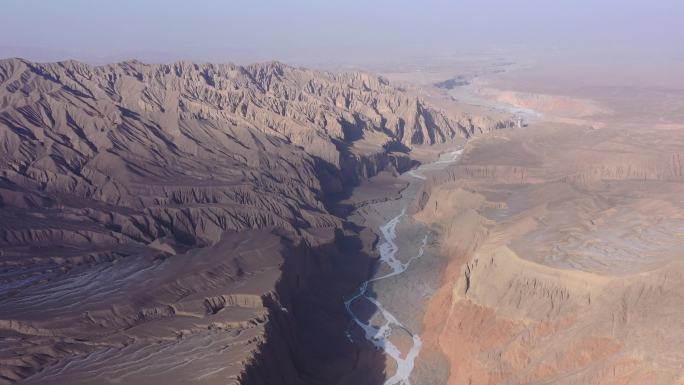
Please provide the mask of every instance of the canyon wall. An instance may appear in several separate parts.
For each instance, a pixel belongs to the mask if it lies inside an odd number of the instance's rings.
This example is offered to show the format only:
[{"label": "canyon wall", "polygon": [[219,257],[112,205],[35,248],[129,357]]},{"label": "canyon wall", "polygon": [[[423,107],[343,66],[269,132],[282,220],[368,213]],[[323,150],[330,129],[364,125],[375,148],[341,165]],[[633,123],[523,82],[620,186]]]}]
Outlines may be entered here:
[{"label": "canyon wall", "polygon": [[414,204],[416,219],[429,224],[440,234],[440,245],[451,258],[440,288],[433,297],[424,320],[426,349],[441,352],[450,362],[449,384],[678,384],[684,376],[684,358],[681,354],[681,310],[684,269],[680,259],[681,229],[684,224],[683,187],[678,159],[684,139],[680,132],[654,129],[629,130],[605,129],[600,131],[574,126],[546,124],[524,130],[503,133],[469,142],[458,165],[430,180]]},{"label": "canyon wall", "polygon": [[[346,343],[343,331],[348,320],[341,298],[366,276],[371,258],[346,245],[356,232],[329,211],[335,197],[382,170],[400,172],[415,164],[409,152],[414,145],[447,143],[506,126],[512,123],[441,110],[373,75],[361,73],[334,74],[291,67],[275,62],[245,66],[183,63],[149,65],[134,61],[96,67],[74,62],[40,64],[14,58],[0,61],[0,279],[2,290],[0,383],[114,383],[327,383],[355,370],[364,370],[371,381],[383,377],[381,357]],[[342,261],[356,269],[337,269]],[[358,368],[361,355],[366,366]]]}]

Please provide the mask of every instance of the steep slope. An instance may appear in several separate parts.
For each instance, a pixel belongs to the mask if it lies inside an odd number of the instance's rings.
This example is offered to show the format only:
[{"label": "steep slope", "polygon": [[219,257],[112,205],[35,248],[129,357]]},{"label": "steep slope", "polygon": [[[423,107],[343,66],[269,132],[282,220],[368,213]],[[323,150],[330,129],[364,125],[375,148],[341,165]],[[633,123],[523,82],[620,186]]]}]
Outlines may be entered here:
[{"label": "steep slope", "polygon": [[440,230],[440,243],[451,259],[440,288],[432,300],[425,317],[426,347],[443,353],[451,364],[448,384],[598,384],[603,385],[680,384],[684,375],[682,316],[684,272],[681,256],[684,222],[684,186],[680,162],[684,136],[680,130],[607,128],[599,130],[547,123],[522,130],[510,131],[469,143],[460,164],[430,182],[419,202],[416,217]]},{"label": "steep slope", "polygon": [[[342,219],[328,213],[329,197],[384,169],[401,171],[412,164],[409,150],[412,145],[444,143],[511,124],[442,111],[372,75],[323,73],[272,63],[243,66],[184,63],[149,65],[133,61],[98,67],[72,62],[41,64],[12,59],[0,61],[0,307],[0,351],[0,381],[34,383],[111,383],[226,383],[233,382],[272,383],[318,382],[325,376],[303,365],[299,357],[315,349],[302,345],[297,324],[310,313],[330,319],[331,328],[345,322],[344,313],[337,286],[310,292],[309,285],[333,274],[330,258],[341,253],[335,242],[345,232]],[[316,311],[296,310],[293,303],[331,303]],[[343,289],[362,279],[358,273],[336,278]],[[329,372],[349,370],[355,357],[334,366]],[[367,261],[361,255],[348,262],[364,265]],[[345,354],[362,354],[346,346]]]}]

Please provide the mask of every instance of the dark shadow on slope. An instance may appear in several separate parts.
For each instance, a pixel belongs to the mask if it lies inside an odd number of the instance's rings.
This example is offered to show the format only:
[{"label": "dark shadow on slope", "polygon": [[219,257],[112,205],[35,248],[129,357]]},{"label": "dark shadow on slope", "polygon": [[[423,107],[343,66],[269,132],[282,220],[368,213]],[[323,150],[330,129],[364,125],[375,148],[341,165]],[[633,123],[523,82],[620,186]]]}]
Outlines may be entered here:
[{"label": "dark shadow on slope", "polygon": [[338,217],[345,218],[353,211],[354,207],[344,202],[351,197],[354,190],[365,180],[377,175],[384,170],[396,175],[400,174],[421,164],[409,156],[410,149],[399,142],[391,142],[385,145],[382,152],[366,155],[359,155],[352,152],[350,144],[339,141],[334,141],[336,147],[340,154],[340,168],[323,159],[314,157],[318,177],[322,185],[322,195],[318,197],[324,204],[327,210]]},{"label": "dark shadow on slope", "polygon": [[379,385],[385,381],[385,356],[363,339],[350,340],[347,336],[348,330],[355,331],[344,305],[345,297],[354,292],[360,283],[369,277],[376,259],[363,252],[363,245],[357,234],[350,230],[338,230],[335,242],[312,248],[305,245],[294,246],[286,256],[282,267],[283,275],[276,288],[278,302],[268,303],[272,313],[271,319],[266,326],[266,343],[240,380],[244,384],[252,384],[361,385]]}]

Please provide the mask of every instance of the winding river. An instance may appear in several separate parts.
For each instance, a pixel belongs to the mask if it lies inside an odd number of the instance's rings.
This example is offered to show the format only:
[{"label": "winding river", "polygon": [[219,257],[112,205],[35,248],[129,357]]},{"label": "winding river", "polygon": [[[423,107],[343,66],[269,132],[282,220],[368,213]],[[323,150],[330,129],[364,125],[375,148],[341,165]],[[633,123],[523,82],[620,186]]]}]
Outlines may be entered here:
[{"label": "winding river", "polygon": [[[380,276],[374,277],[362,283],[354,295],[345,301],[345,306],[355,324],[362,329],[365,339],[372,343],[375,347],[394,359],[397,365],[395,374],[385,381],[385,385],[410,385],[410,377],[422,345],[422,341],[418,333],[408,329],[374,297],[368,294],[368,286],[373,282],[385,279],[405,273],[411,263],[422,256],[428,239],[427,234],[422,238],[422,242],[417,254],[410,257],[406,262],[402,262],[397,256],[400,250],[395,241],[397,237],[397,226],[406,216],[406,203],[400,213],[378,228],[383,241],[378,245],[377,249],[380,256],[379,263],[386,264],[390,272]],[[425,172],[442,169],[448,165],[457,161],[462,153],[462,149],[442,154],[437,161],[423,165],[404,174],[416,178],[410,183],[422,183],[426,178]],[[352,304],[359,299],[364,299],[373,305],[384,321],[384,323],[378,326],[365,322],[359,318],[352,308]],[[397,329],[402,329],[412,337],[412,344],[407,354],[403,355],[399,348],[390,339],[393,331]],[[351,341],[351,334],[348,330],[347,334]],[[411,198],[404,201],[410,202]]]}]

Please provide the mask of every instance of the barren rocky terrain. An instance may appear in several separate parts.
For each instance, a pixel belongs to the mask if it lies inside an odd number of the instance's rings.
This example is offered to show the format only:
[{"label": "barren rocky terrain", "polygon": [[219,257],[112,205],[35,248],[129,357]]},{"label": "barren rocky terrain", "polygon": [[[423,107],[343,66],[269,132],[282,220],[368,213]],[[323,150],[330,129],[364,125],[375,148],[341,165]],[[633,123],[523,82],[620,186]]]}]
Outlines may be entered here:
[{"label": "barren rocky terrain", "polygon": [[321,384],[672,385],[684,384],[683,323],[684,145],[681,90],[611,87],[568,89],[505,77],[515,64],[497,61],[463,71],[394,73],[381,77],[365,73],[334,73],[308,70],[273,62],[244,66],[187,63],[151,65],[133,61],[97,67],[74,62],[41,64],[13,58],[0,62],[0,383],[43,384]]},{"label": "barren rocky terrain", "polygon": [[[416,202],[416,219],[432,227],[439,235],[439,247],[450,258],[439,288],[431,299],[423,320],[424,352],[446,355],[449,369],[447,384],[681,384],[684,378],[684,357],[681,353],[684,270],[682,258],[684,215],[682,160],[684,137],[677,124],[676,91],[669,91],[668,104],[659,104],[652,98],[637,111],[627,107],[662,92],[626,89],[607,98],[605,89],[595,90],[590,100],[575,92],[570,96],[489,89],[484,94],[513,107],[536,109],[541,117],[523,129],[501,132],[469,142],[459,163],[430,179]],[[650,115],[664,118],[648,121]]]},{"label": "barren rocky terrain", "polygon": [[358,370],[367,384],[381,382],[385,375],[384,359],[367,345],[349,343],[344,333],[349,318],[341,299],[367,276],[373,259],[360,231],[346,220],[347,206],[338,204],[356,185],[384,170],[390,176],[416,165],[410,150],[417,145],[450,144],[487,131],[510,126],[512,122],[436,107],[376,76],[360,73],[333,74],[291,67],[275,62],[245,66],[183,63],[149,65],[134,61],[96,67],[73,61],[43,64],[17,59],[0,60],[0,383],[49,384],[125,384],[328,383],[342,379],[358,384]]},{"label": "barren rocky terrain", "polygon": [[430,334],[429,344],[447,356],[451,363],[450,384],[480,383],[491,384],[676,384],[684,374],[684,358],[681,351],[683,267],[681,263],[682,228],[684,224],[680,156],[684,137],[678,132],[649,131],[635,133],[564,126],[546,126],[472,142],[459,165],[433,182],[416,217],[435,226],[441,234],[441,246],[452,257],[438,294],[433,297],[424,322]]}]

